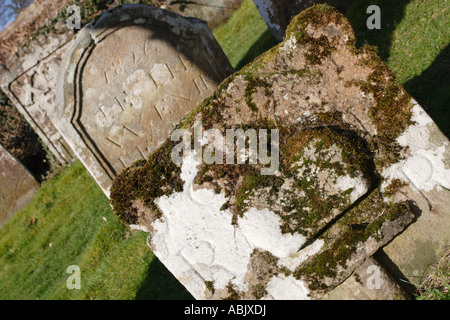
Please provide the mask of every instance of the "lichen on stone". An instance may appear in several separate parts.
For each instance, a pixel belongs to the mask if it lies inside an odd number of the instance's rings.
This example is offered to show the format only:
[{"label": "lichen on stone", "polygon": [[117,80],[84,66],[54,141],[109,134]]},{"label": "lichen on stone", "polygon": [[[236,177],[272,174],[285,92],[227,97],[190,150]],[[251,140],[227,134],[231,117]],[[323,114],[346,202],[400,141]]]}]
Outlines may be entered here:
[{"label": "lichen on stone", "polygon": [[[394,195],[404,186],[394,181],[389,188],[381,188],[383,169],[399,161],[406,149],[395,140],[411,125],[411,110],[409,97],[371,48],[355,48],[354,34],[348,21],[338,12],[327,6],[319,5],[306,10],[292,20],[284,41],[224,81],[210,98],[206,99],[178,124],[177,129],[185,129],[193,136],[196,124],[201,123],[204,131],[213,129],[223,135],[229,130],[279,130],[279,166],[273,175],[261,175],[262,163],[250,164],[192,162],[193,154],[185,155],[190,163],[174,164],[170,158],[171,149],[179,142],[167,141],[146,161],[129,168],[116,178],[111,193],[112,202],[116,213],[125,223],[147,223],[152,231],[149,243],[163,262],[178,263],[179,278],[191,277],[200,279],[196,285],[186,279],[187,286],[201,298],[254,299],[282,297],[281,287],[296,291],[296,296],[307,298],[331,289],[347,278],[363,260],[411,223],[413,216],[406,202],[394,202]],[[147,213],[134,204],[137,199],[146,205]],[[141,215],[152,215],[153,223],[143,220]],[[206,142],[197,152],[203,154],[207,146]],[[229,265],[223,255],[228,255],[234,264]],[[273,153],[272,146],[266,146]]]}]

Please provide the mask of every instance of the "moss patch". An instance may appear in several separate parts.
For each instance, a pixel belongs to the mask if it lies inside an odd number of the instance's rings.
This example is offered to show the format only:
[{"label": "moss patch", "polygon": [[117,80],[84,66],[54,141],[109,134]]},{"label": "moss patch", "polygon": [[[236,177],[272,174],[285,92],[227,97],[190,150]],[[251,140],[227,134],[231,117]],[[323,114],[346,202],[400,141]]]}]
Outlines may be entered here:
[{"label": "moss patch", "polygon": [[341,229],[338,237],[333,236],[331,229],[320,237],[325,241],[324,246],[325,250],[315,256],[306,263],[301,266],[294,272],[294,276],[298,279],[305,277],[309,279],[310,283],[310,289],[318,290],[327,288],[326,279],[335,279],[339,277],[339,273],[347,268],[346,261],[354,254],[356,254],[358,245],[367,241],[370,237],[374,237],[377,241],[381,241],[384,235],[380,232],[384,223],[395,221],[401,216],[410,211],[408,203],[389,204],[383,201],[382,193],[378,189],[356,207],[349,212],[332,227]]},{"label": "moss patch", "polygon": [[175,147],[175,142],[168,141],[150,155],[148,161],[138,161],[133,165],[122,172],[114,181],[111,191],[111,202],[114,208],[116,214],[123,223],[128,224],[134,224],[138,223],[138,214],[137,209],[133,207],[133,201],[138,200],[143,200],[146,206],[155,213],[158,218],[162,215],[154,202],[155,199],[164,195],[169,195],[173,192],[178,192],[182,191],[183,183],[180,177],[181,169],[170,160],[171,150]]},{"label": "moss patch", "polygon": [[327,36],[323,35],[317,38],[309,35],[307,31],[309,26],[315,29],[319,29],[333,23],[336,25],[344,26],[344,30],[351,30],[351,28],[344,16],[332,7],[327,5],[319,4],[305,10],[297,16],[292,19],[291,22],[286,30],[286,40],[293,36],[297,41],[297,43],[307,48],[307,52],[304,55],[307,62],[313,65],[321,64],[324,58],[329,57],[332,52],[336,50],[336,46],[333,40],[330,40]]}]

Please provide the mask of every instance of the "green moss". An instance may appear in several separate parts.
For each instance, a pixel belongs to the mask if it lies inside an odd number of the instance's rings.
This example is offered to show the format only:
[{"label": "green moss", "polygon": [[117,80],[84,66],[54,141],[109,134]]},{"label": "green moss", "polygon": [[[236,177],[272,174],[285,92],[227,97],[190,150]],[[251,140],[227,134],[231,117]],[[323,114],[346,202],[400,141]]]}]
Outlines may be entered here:
[{"label": "green moss", "polygon": [[250,288],[251,295],[257,300],[259,300],[266,296],[267,294],[267,292],[266,287],[260,284],[256,285],[255,285]]},{"label": "green moss", "polygon": [[[325,250],[314,257],[295,271],[294,275],[298,280],[302,277],[306,277],[311,280],[310,289],[317,290],[326,288],[325,278],[334,278],[338,277],[340,268],[346,268],[346,262],[352,255],[356,253],[358,245],[365,242],[371,237],[381,242],[383,235],[378,233],[382,228],[384,223],[396,220],[410,210],[407,203],[389,204],[385,203],[379,190],[376,190],[366,199],[337,222],[333,228],[338,228],[342,230],[337,238],[333,238],[331,234],[325,233],[321,238],[325,240]],[[334,240],[328,243],[329,238]]]},{"label": "green moss", "polygon": [[230,282],[226,287],[227,290],[229,294],[227,297],[222,299],[223,300],[240,300],[240,296],[238,292]]},{"label": "green moss", "polygon": [[256,172],[255,173],[246,175],[236,194],[236,207],[239,214],[241,217],[247,207],[247,203],[246,203],[253,194],[254,191],[260,189],[268,187],[270,189],[269,193],[266,197],[270,197],[270,194],[273,194],[277,192],[283,181],[284,180],[275,176],[263,176]]},{"label": "green moss", "polygon": [[334,38],[330,40],[327,36],[323,35],[317,38],[311,36],[307,33],[308,25],[315,29],[326,26],[330,23],[343,27],[344,31],[352,36],[353,34],[351,27],[345,17],[331,6],[319,4],[305,10],[297,16],[293,18],[286,31],[286,39],[294,37],[300,45],[304,46],[308,49],[304,56],[308,63],[315,65],[322,63],[324,58],[329,57],[336,48],[334,42]]},{"label": "green moss", "polygon": [[214,295],[215,292],[214,281],[205,281],[205,285],[208,290]]},{"label": "green moss", "polygon": [[175,142],[167,141],[152,154],[146,162],[141,160],[125,170],[115,179],[111,188],[111,202],[116,214],[123,223],[128,224],[136,224],[138,220],[138,213],[132,201],[139,200],[143,200],[146,206],[160,218],[161,213],[154,203],[155,199],[164,195],[168,195],[174,192],[181,192],[183,184],[180,177],[181,169],[171,161],[170,157],[171,151],[175,146]]},{"label": "green moss", "polygon": [[[101,13],[110,8],[119,9],[123,4],[132,3],[136,3],[155,6],[159,6],[160,5],[158,0],[90,0],[86,1],[80,0],[73,0],[58,13],[57,17],[49,21],[47,24],[43,25],[32,34],[31,39],[36,39],[40,35],[44,34],[45,35],[57,33],[59,32],[55,27],[58,22],[65,22],[70,18],[71,14],[69,14],[67,10],[69,6],[74,5],[78,6],[80,8],[81,18],[81,27],[83,27],[90,22],[93,21],[95,26],[95,21],[100,17]],[[76,32],[79,30],[73,30]]]},{"label": "green moss", "polygon": [[399,179],[393,179],[389,185],[386,188],[385,187],[383,192],[384,196],[390,197],[393,196],[398,193],[398,191],[407,185],[406,182],[403,181]]},{"label": "green moss", "polygon": [[411,124],[412,110],[412,98],[396,80],[395,76],[377,54],[376,48],[366,45],[354,51],[354,53],[363,57],[360,64],[368,67],[373,70],[365,81],[351,81],[346,85],[357,85],[367,95],[372,95],[375,100],[375,105],[371,106],[369,110],[369,117],[375,125],[377,129],[377,135],[380,139],[392,142]]},{"label": "green moss", "polygon": [[252,97],[254,93],[256,93],[259,88],[263,88],[267,97],[271,94],[271,85],[266,81],[265,81],[263,77],[258,75],[254,73],[249,73],[245,72],[243,73],[244,79],[248,82],[245,91],[245,100],[248,106],[253,112],[257,112],[258,108]]},{"label": "green moss", "polygon": [[364,66],[369,67],[372,71],[365,81],[351,81],[346,84],[348,86],[358,86],[366,95],[370,95],[375,99],[375,104],[370,106],[368,114],[377,131],[372,141],[373,145],[372,149],[378,150],[375,156],[375,163],[379,170],[400,160],[401,149],[396,140],[412,122],[412,99],[399,83],[396,81],[395,76],[378,56],[375,48],[368,46],[364,46],[353,53],[362,57],[360,64]]},{"label": "green moss", "polygon": [[[292,137],[281,149],[283,170],[287,177],[294,178],[295,182],[292,188],[291,202],[284,204],[284,212],[279,214],[285,222],[283,228],[284,232],[299,232],[307,236],[310,231],[305,234],[305,230],[314,230],[321,227],[324,221],[328,221],[332,211],[336,209],[342,212],[350,205],[350,195],[353,190],[351,187],[338,195],[327,195],[321,191],[317,184],[313,168],[322,171],[328,170],[338,176],[347,175],[351,177],[355,177],[356,172],[361,172],[366,180],[374,187],[378,182],[378,178],[374,171],[374,166],[367,146],[356,134],[349,131],[325,127],[316,129],[308,129],[301,131]],[[341,149],[341,155],[343,163],[331,160],[327,154],[327,150],[334,145]],[[336,114],[325,114],[318,117],[323,119],[318,121],[330,121],[340,119]],[[315,160],[304,156],[304,150],[308,147],[314,147]],[[294,219],[298,222],[298,228],[291,229],[290,222]],[[302,170],[302,177],[297,177],[297,170]],[[296,195],[302,192],[305,194],[300,197]]]}]

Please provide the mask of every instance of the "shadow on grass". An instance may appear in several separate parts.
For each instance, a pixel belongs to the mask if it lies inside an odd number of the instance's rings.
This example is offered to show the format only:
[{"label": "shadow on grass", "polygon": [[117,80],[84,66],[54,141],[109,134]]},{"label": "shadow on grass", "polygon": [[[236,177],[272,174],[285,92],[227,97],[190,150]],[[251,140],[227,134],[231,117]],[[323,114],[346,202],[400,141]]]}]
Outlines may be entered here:
[{"label": "shadow on grass", "polygon": [[[350,22],[354,30],[357,41],[356,46],[360,47],[364,44],[369,44],[378,48],[378,55],[385,61],[390,57],[393,34],[397,26],[404,18],[405,8],[412,0],[398,0],[394,1],[390,0],[356,0],[346,12],[346,16]],[[381,29],[377,29],[369,30],[366,24],[370,14],[365,13],[370,5],[378,5],[381,9]]]},{"label": "shadow on grass", "polygon": [[147,277],[136,294],[136,300],[194,300],[192,296],[184,287],[167,269],[155,256],[148,271]]},{"label": "shadow on grass", "polygon": [[448,45],[440,53],[431,65],[418,76],[406,82],[404,86],[407,92],[414,97],[417,101],[427,112],[446,136],[450,139],[450,111],[449,107],[450,97],[450,46]]},{"label": "shadow on grass", "polygon": [[260,55],[265,52],[277,45],[277,42],[273,36],[269,29],[267,29],[247,52],[244,56],[239,62],[236,67],[236,71],[238,71],[244,67],[244,66],[253,61]]},{"label": "shadow on grass", "polygon": [[[392,40],[393,34],[398,24],[404,19],[405,8],[412,0],[399,0],[394,2],[389,0],[357,0],[348,10],[346,15],[353,27],[357,40],[357,47],[367,44],[377,47],[379,56],[386,62],[391,55]],[[450,111],[447,104],[450,100],[450,49],[448,45],[429,67],[419,75],[403,84],[405,89],[427,112],[447,137],[450,137]],[[366,25],[366,21],[369,16],[366,12],[367,7],[372,4],[377,5],[382,8],[381,19],[381,30],[369,30]]]}]

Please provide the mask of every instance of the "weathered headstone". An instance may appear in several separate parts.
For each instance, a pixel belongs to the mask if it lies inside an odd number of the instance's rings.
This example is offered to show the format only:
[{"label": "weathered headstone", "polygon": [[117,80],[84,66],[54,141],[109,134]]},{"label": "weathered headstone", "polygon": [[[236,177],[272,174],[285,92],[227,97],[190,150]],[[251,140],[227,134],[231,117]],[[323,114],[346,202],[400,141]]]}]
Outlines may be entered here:
[{"label": "weathered headstone", "polygon": [[[75,156],[73,152],[50,120],[49,112],[53,109],[54,99],[56,92],[56,75],[63,55],[74,35],[73,31],[69,30],[66,25],[66,21],[58,21],[55,27],[46,34],[21,46],[13,56],[6,64],[6,69],[0,69],[0,87],[14,104],[54,155],[58,161],[64,164],[70,163]],[[194,2],[162,1],[158,4],[184,16],[194,17],[206,20],[211,28],[215,27],[225,22],[240,5],[243,0],[217,0],[206,2]],[[33,4],[29,9],[42,11],[40,6],[49,7],[54,12],[54,7],[61,8],[61,4],[38,3],[38,8]],[[33,25],[26,25],[22,22],[22,27],[29,29],[37,28]]]},{"label": "weathered headstone", "polygon": [[27,171],[20,162],[16,159],[0,144],[0,229],[4,225],[11,216],[30,202],[39,185],[32,175]]},{"label": "weathered headstone", "polygon": [[73,32],[66,28],[62,32],[54,34],[48,37],[42,35],[38,40],[34,40],[19,50],[6,65],[6,69],[0,69],[0,87],[28,122],[44,143],[54,155],[58,161],[64,164],[70,163],[74,157],[73,153],[51,121],[49,115],[55,102],[56,88],[56,78],[62,54],[73,36]]},{"label": "weathered headstone", "polygon": [[168,138],[176,123],[190,111],[203,99],[211,94],[220,82],[233,72],[232,67],[204,21],[193,18],[184,18],[179,15],[159,8],[140,5],[126,5],[109,10],[78,33],[61,66],[59,101],[52,119],[71,147],[107,195],[114,177],[137,160],[147,158],[152,151]]},{"label": "weathered headstone", "polygon": [[[179,130],[144,162],[137,163],[117,177],[111,190],[112,204],[117,215],[125,223],[150,231],[148,243],[155,254],[197,299],[239,298],[264,299],[319,299],[336,288],[364,265],[373,254],[388,243],[385,251],[399,243],[396,254],[402,257],[404,248],[411,253],[416,243],[429,237],[424,229],[414,228],[424,217],[428,225],[448,224],[448,214],[450,178],[448,141],[422,109],[395,80],[394,76],[371,47],[355,48],[356,40],[351,26],[342,14],[328,6],[320,5],[306,10],[292,20],[283,42],[223,82],[212,97],[201,104],[180,123]],[[228,139],[228,133],[248,134],[248,145],[252,145],[251,128],[259,132],[259,153],[251,149],[235,158],[234,138]],[[395,297],[398,287],[394,285],[384,295],[372,294],[368,297]],[[233,164],[235,160],[253,159],[256,154],[258,163]],[[447,241],[449,234],[442,231],[436,238],[441,244]],[[275,164],[275,174],[267,176],[267,165]],[[177,162],[179,152],[183,154],[182,163]],[[264,154],[269,147],[272,156]],[[396,238],[411,223],[411,227]],[[416,256],[427,254],[415,251]],[[227,161],[219,161],[226,154]],[[188,140],[179,142],[180,136]],[[248,146],[243,139],[241,146]]]},{"label": "weathered headstone", "polygon": [[291,20],[291,18],[298,14],[302,11],[316,4],[321,4],[325,3],[334,7],[344,13],[353,1],[354,0],[253,0],[261,15],[271,31],[276,40],[280,42],[283,40],[285,31]]}]

